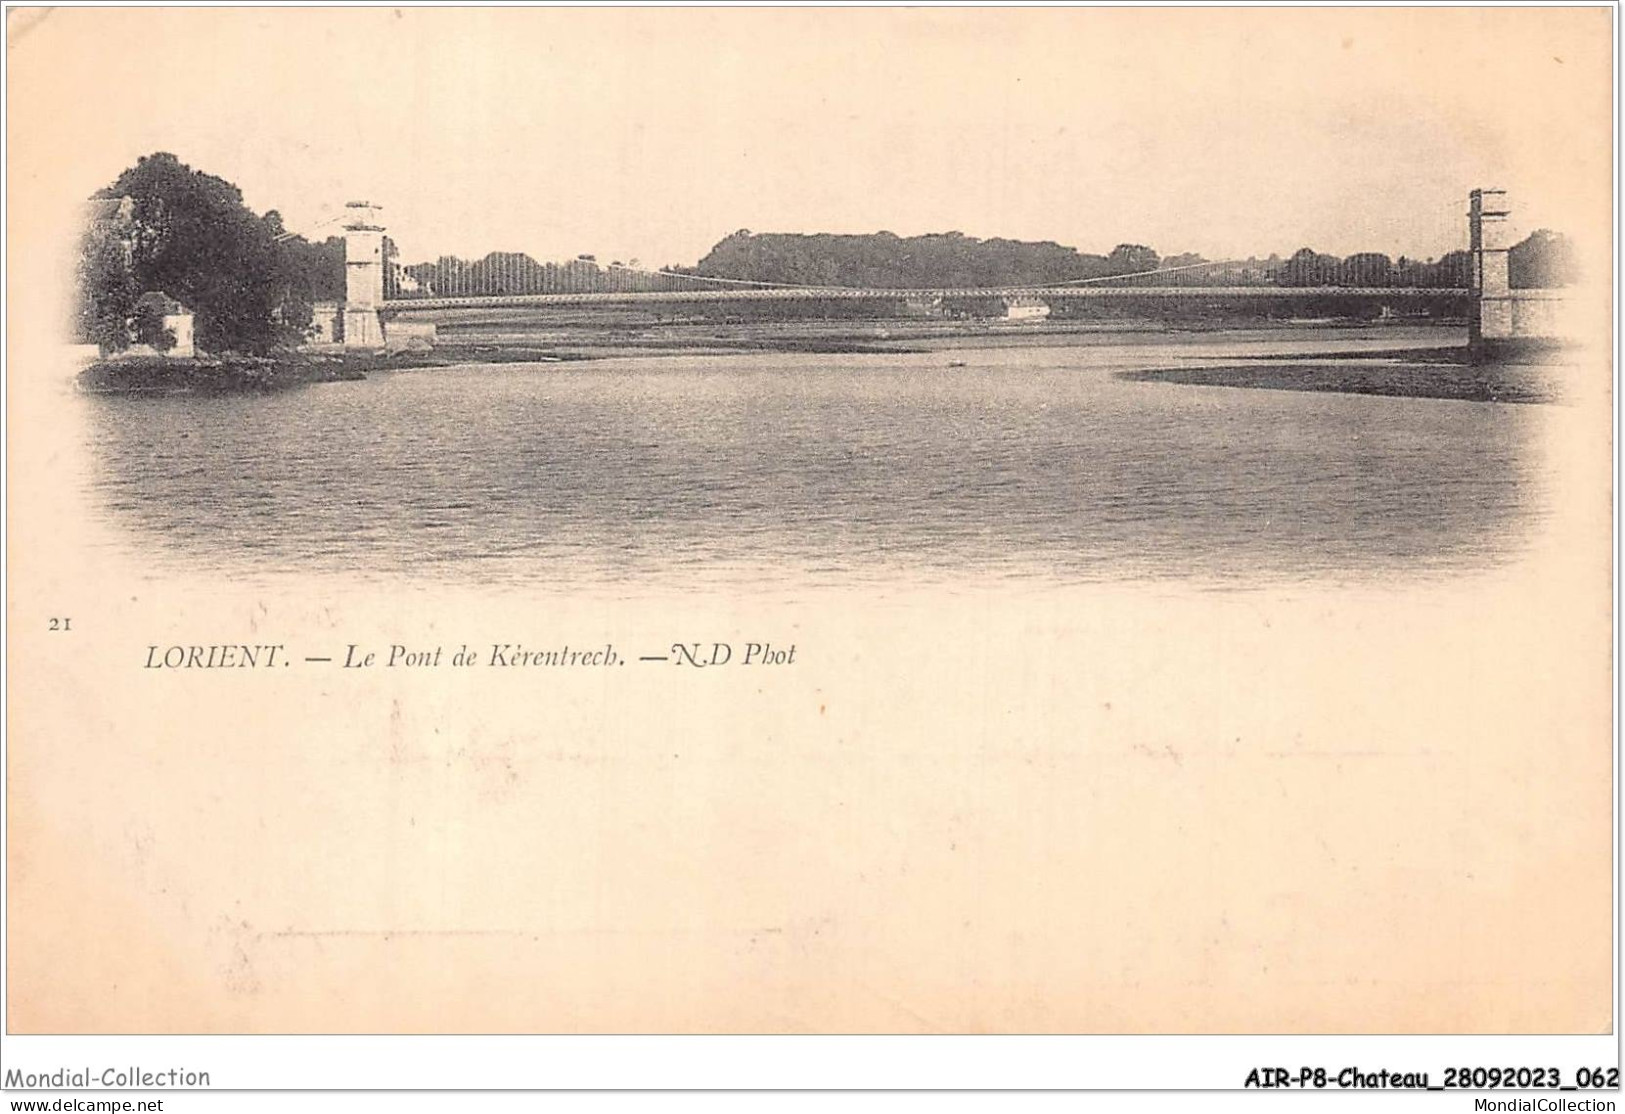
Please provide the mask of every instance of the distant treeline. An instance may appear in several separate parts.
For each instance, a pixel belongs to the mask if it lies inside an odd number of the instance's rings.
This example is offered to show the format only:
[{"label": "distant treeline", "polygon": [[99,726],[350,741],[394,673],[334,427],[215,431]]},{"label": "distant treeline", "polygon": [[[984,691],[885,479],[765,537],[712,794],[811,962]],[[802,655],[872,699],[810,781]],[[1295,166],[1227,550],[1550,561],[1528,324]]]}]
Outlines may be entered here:
[{"label": "distant treeline", "polygon": [[[956,232],[904,238],[888,232],[863,235],[757,234],[744,229],[720,241],[694,269],[696,274],[784,284],[903,288],[1040,286],[1141,274],[1161,270],[1178,271],[1178,285],[1209,286],[1247,285],[1455,288],[1468,285],[1470,257],[1467,251],[1453,251],[1434,261],[1367,252],[1341,257],[1303,248],[1284,259],[1276,255],[1198,267],[1208,261],[1193,252],[1165,257],[1146,245],[1120,244],[1107,255],[1088,254],[1055,243],[973,238]],[[1575,280],[1573,247],[1564,236],[1541,229],[1514,247],[1510,254],[1512,285],[1522,287],[1563,286]]]},{"label": "distant treeline", "polygon": [[663,288],[664,280],[616,261],[608,266],[599,264],[594,256],[585,255],[563,262],[542,262],[524,253],[494,252],[473,261],[453,256],[440,256],[436,261],[402,265],[395,262],[397,251],[392,241],[385,237],[385,255],[392,263],[386,291],[390,297],[488,295],[547,292],[574,293],[643,291]]},{"label": "distant treeline", "polygon": [[[856,287],[997,287],[1050,284],[1151,271],[1164,265],[1156,252],[1143,245],[1121,243],[1107,255],[1086,254],[1056,243],[972,238],[956,231],[902,238],[890,232],[858,235],[755,233],[742,229],[717,243],[694,270],[701,275],[798,285]],[[1202,262],[1193,256],[1168,262]]]},{"label": "distant treeline", "polygon": [[[890,232],[860,235],[757,233],[741,230],[718,242],[697,266],[663,268],[669,274],[780,285],[916,289],[951,287],[992,288],[1053,285],[1088,280],[1124,280],[1151,272],[1169,272],[1150,281],[1197,288],[1231,286],[1464,288],[1469,284],[1470,254],[1455,250],[1435,260],[1363,252],[1340,258],[1305,247],[1284,258],[1277,255],[1213,263],[1192,252],[1163,257],[1146,245],[1122,243],[1105,255],[1084,253],[1056,243],[974,238],[955,232],[902,238]],[[561,263],[539,261],[524,253],[494,252],[474,261],[446,255],[433,262],[392,266],[391,295],[496,295],[529,292],[614,292],[673,289],[670,279],[617,262],[604,266],[589,254]],[[1565,286],[1576,279],[1573,247],[1565,237],[1544,229],[1532,234],[1510,251],[1511,282],[1514,287]]]}]

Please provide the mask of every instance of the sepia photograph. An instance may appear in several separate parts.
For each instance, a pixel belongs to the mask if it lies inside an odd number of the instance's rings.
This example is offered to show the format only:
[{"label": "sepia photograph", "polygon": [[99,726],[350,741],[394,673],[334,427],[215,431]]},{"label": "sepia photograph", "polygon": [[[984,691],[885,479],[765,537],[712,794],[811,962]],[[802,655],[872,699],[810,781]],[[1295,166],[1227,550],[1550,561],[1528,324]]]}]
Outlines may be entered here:
[{"label": "sepia photograph", "polygon": [[[1549,1056],[1459,1058],[1402,1044],[1379,1077],[1329,1061],[1333,1088],[1616,1088],[1614,609],[1615,8],[1611,7],[1182,7],[7,7],[5,1090],[285,1087],[251,1050],[94,1061],[78,1038],[248,1036],[1564,1037]],[[1281,1087],[1239,1048],[1222,1069],[1073,1066],[1053,1086]],[[310,1073],[303,1086],[459,1086],[428,1061]],[[567,1086],[569,1068],[508,1065],[478,1086]],[[908,1072],[902,1086],[970,1085]]]}]

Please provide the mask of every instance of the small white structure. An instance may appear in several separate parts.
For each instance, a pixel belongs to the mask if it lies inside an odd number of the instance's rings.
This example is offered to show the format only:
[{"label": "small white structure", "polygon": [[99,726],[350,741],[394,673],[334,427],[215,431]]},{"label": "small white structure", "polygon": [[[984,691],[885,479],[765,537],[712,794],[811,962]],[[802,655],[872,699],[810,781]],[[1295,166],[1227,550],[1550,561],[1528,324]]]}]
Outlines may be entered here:
[{"label": "small white structure", "polygon": [[191,358],[196,355],[194,337],[194,314],[178,301],[164,292],[152,291],[142,295],[136,302],[137,313],[156,313],[160,316],[163,328],[174,334],[174,344],[166,350],[161,351],[152,345],[138,344],[126,349],[126,354],[134,356],[151,356],[158,355],[176,358]]},{"label": "small white structure", "polygon": [[1041,298],[1031,296],[1019,295],[1005,298],[1006,310],[1004,320],[1015,322],[1036,322],[1049,318],[1052,308]]},{"label": "small white structure", "polygon": [[415,277],[409,273],[404,265],[391,260],[389,264],[394,288],[401,293],[424,293],[423,287]]},{"label": "small white structure", "polygon": [[314,302],[312,309],[312,321],[308,331],[308,345],[338,345],[342,338],[342,310],[339,303],[330,301]]}]

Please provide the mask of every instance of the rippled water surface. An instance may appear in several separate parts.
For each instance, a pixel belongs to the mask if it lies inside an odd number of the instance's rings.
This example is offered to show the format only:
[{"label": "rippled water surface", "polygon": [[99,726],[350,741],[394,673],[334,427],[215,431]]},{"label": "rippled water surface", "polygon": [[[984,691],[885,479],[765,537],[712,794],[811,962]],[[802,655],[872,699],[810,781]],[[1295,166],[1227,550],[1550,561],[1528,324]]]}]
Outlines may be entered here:
[{"label": "rippled water surface", "polygon": [[267,397],[87,397],[96,495],[123,546],[160,569],[233,577],[343,571],[350,575],[517,583],[791,579],[852,583],[877,578],[1029,577],[1059,581],[1172,578],[1241,582],[1429,575],[1488,566],[1516,552],[1534,507],[1527,460],[1541,407],[1128,382],[1115,371],[1190,362],[1195,350],[1147,346],[1027,347],[880,355],[750,354],[476,366],[378,374],[364,382],[323,385]]}]

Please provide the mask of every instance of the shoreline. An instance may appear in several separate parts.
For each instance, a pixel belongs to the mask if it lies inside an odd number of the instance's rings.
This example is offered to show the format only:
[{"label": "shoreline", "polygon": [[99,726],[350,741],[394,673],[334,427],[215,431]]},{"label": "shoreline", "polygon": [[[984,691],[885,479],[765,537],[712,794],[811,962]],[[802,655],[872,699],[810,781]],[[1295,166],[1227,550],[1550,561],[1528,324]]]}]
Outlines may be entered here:
[{"label": "shoreline", "polygon": [[75,376],[75,383],[80,391],[91,394],[142,395],[200,394],[207,395],[271,393],[312,384],[365,380],[368,372],[408,366],[438,366],[414,354],[363,356],[329,356],[295,352],[264,357],[231,355],[190,359],[155,356],[121,356],[94,360]]},{"label": "shoreline", "polygon": [[1185,368],[1141,369],[1114,373],[1119,380],[1201,387],[1371,395],[1383,397],[1516,404],[1541,404],[1559,402],[1563,396],[1560,379],[1551,368],[1526,364],[1473,364],[1466,361],[1418,361],[1381,363],[1374,359],[1383,353],[1356,354],[1320,363],[1301,362],[1303,357],[1283,357],[1266,362]]},{"label": "shoreline", "polygon": [[[1168,329],[1146,324],[1119,324],[1106,328],[992,326],[950,327],[903,322],[854,328],[848,323],[745,325],[731,328],[622,330],[558,327],[536,336],[448,337],[432,349],[395,352],[291,351],[269,356],[224,356],[182,360],[158,356],[126,356],[95,360],[75,377],[81,392],[102,395],[222,395],[267,394],[318,384],[362,381],[373,373],[450,367],[468,364],[539,364],[666,356],[740,355],[755,352],[892,355],[952,350],[1133,344],[1142,337],[1160,344],[1198,347],[1205,342],[1292,341],[1295,335],[1321,343],[1313,353],[1192,353],[1217,365],[1128,370],[1116,373],[1119,379],[1184,385],[1330,392],[1494,402],[1535,403],[1557,400],[1556,378],[1537,365],[1502,362],[1474,363],[1457,329],[1437,327],[1437,343],[1429,343],[1434,327],[1392,328],[1344,322],[1307,329],[1245,325]],[[1359,345],[1339,351],[1330,347],[1346,339]]]}]

